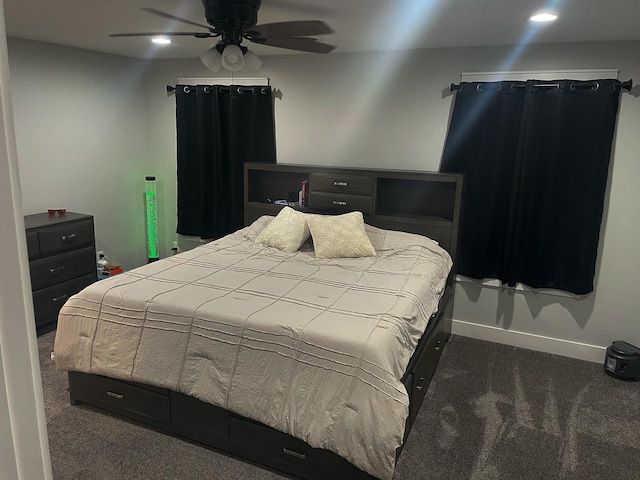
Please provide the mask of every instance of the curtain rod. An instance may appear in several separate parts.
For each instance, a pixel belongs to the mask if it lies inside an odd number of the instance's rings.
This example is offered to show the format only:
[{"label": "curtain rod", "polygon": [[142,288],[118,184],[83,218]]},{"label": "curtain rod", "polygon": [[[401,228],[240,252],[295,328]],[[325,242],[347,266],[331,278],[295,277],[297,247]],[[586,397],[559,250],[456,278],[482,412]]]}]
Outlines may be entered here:
[{"label": "curtain rod", "polygon": [[[573,88],[592,88],[596,85],[600,86],[597,81],[573,81]],[[559,84],[555,82],[542,82],[540,83],[535,83],[533,86],[537,88],[558,88]],[[621,88],[630,91],[633,85],[632,79],[624,82],[619,82]],[[511,88],[516,89],[524,88],[527,86],[525,82],[514,81]],[[457,91],[461,90],[462,86],[461,84],[450,83],[450,91]],[[485,83],[490,84],[500,82],[478,82],[477,89],[482,90],[480,87]]]},{"label": "curtain rod", "polygon": [[[232,87],[236,88],[237,93],[241,94],[245,91],[249,91],[253,92],[257,89],[264,94],[270,91],[270,86],[258,86],[254,87],[242,85],[236,87],[235,85]],[[176,86],[166,85],[166,89],[167,93],[172,93],[176,91]],[[189,93],[189,91],[195,87],[195,85],[186,85],[183,87],[185,93]],[[226,90],[231,90],[231,86],[224,86],[216,85],[215,87]],[[204,86],[206,93],[210,93],[206,91],[206,89],[212,86]]]}]

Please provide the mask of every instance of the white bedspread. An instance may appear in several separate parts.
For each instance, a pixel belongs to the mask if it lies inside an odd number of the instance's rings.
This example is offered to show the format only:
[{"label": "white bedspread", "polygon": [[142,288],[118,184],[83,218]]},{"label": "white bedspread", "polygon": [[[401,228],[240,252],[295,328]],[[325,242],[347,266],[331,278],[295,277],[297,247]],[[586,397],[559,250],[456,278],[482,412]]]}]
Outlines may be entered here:
[{"label": "white bedspread", "polygon": [[160,386],[179,391],[253,419],[308,442],[312,446],[331,450],[381,480],[393,478],[396,450],[402,442],[408,410],[408,395],[400,380],[419,339],[437,305],[452,263],[448,254],[434,242],[421,236],[366,227],[378,256],[354,259],[316,260],[310,247],[291,255],[253,242],[272,217],[263,217],[249,227],[214,242],[95,283],[69,299],[60,312],[55,344],[55,359],[58,369],[85,372]]}]

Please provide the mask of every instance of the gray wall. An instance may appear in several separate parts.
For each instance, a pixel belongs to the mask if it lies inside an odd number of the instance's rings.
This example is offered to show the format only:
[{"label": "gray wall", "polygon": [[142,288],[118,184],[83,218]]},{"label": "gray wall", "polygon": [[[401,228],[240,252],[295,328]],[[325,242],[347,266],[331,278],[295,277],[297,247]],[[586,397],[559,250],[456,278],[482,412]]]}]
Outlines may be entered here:
[{"label": "gray wall", "polygon": [[144,177],[151,169],[144,92],[142,81],[147,65],[142,61],[43,43],[10,38],[8,42],[12,92],[15,112],[16,137],[23,195],[23,210],[25,214],[44,212],[49,208],[65,208],[69,210],[94,215],[98,250],[104,250],[110,259],[129,268],[142,264],[146,255],[143,193],[145,188]]},{"label": "gray wall", "polygon": [[[68,177],[59,177],[55,191],[65,190],[84,181],[74,167],[90,176],[110,161],[118,174],[117,194],[97,193],[93,185],[65,198],[74,208],[96,214],[98,241],[112,248],[115,256],[133,265],[142,263],[144,233],[136,202],[140,179],[151,170],[160,178],[161,231],[166,249],[175,238],[175,99],[165,93],[165,85],[176,83],[177,78],[213,76],[196,60],[136,61],[59,47],[45,47],[65,50],[67,62],[37,69],[34,65],[44,57],[30,42],[10,42],[10,61],[23,67],[14,73],[17,133],[26,208],[37,211],[47,207],[53,195],[44,196],[46,178],[41,175],[47,164],[63,168]],[[281,97],[276,100],[277,161],[284,163],[339,165],[378,168],[438,170],[453,98],[448,91],[449,83],[458,81],[461,72],[479,71],[619,68],[621,79],[640,78],[640,42],[545,45],[520,50],[508,48],[444,49],[405,52],[265,57],[259,76],[268,76]],[[595,292],[584,297],[506,290],[469,283],[458,285],[454,318],[475,325],[525,333],[529,335],[602,346],[620,338],[640,345],[635,309],[636,279],[640,263],[634,249],[639,231],[637,182],[640,165],[635,152],[640,151],[640,100],[627,92],[622,98],[603,223]],[[120,119],[111,136],[89,121],[88,111],[82,120],[71,121],[56,110],[42,112],[51,121],[75,126],[76,130],[60,129],[65,142],[39,147],[31,139],[47,138],[48,122],[30,123],[27,108],[34,108],[25,82],[43,89],[52,97],[62,93],[42,79],[54,72],[56,77],[98,82],[112,99],[105,108]],[[112,212],[102,204],[119,196],[123,210]],[[100,76],[93,70],[106,61],[111,69]],[[143,70],[144,88],[130,75]],[[80,150],[82,159],[71,160],[66,152]],[[128,99],[116,113],[116,102]],[[64,95],[70,99],[74,89],[65,89]],[[139,92],[144,103],[130,95]],[[41,76],[31,79],[33,70]],[[90,91],[85,100],[91,102]]]}]

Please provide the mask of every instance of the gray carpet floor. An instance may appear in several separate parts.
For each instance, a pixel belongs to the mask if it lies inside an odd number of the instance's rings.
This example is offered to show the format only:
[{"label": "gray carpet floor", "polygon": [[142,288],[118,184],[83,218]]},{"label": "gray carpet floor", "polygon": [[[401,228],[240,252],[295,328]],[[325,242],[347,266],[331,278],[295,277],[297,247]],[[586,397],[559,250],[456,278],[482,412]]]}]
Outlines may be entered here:
[{"label": "gray carpet floor", "polygon": [[[623,382],[604,374],[602,365],[453,335],[444,351],[439,366],[398,463],[394,480],[506,480],[529,479],[593,480],[599,479],[640,480],[640,382]],[[40,360],[54,480],[201,479],[277,479],[292,478],[156,431],[83,405],[74,407],[69,404],[65,373],[57,371],[50,358],[55,332],[39,337]]]}]

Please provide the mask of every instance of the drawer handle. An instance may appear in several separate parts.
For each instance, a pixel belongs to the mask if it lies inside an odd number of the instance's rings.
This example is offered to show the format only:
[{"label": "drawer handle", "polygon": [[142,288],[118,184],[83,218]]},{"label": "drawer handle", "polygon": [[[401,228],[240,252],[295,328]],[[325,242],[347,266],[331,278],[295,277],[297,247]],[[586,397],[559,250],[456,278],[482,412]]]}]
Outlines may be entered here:
[{"label": "drawer handle", "polygon": [[420,377],[419,382],[420,382],[419,385],[416,386],[416,389],[419,391],[421,391],[424,387],[425,378],[424,377]]},{"label": "drawer handle", "polygon": [[56,268],[52,268],[48,271],[50,271],[50,275],[55,275],[61,273],[63,273],[64,269],[64,266],[61,266]]},{"label": "drawer handle", "polygon": [[302,459],[302,460],[306,459],[306,455],[292,450],[286,449],[288,448],[283,448],[283,453],[287,455],[295,457],[295,458]]},{"label": "drawer handle", "polygon": [[58,297],[53,298],[52,300],[54,303],[58,303],[60,301],[66,301],[67,297],[67,294],[64,294]]},{"label": "drawer handle", "polygon": [[65,235],[61,236],[61,242],[64,243],[71,243],[73,242],[76,235],[77,234],[71,234],[69,235]]},{"label": "drawer handle", "polygon": [[125,395],[117,393],[109,391],[106,392],[107,396],[114,398],[118,400],[123,400]]},{"label": "drawer handle", "polygon": [[441,348],[441,341],[438,341],[435,347],[435,351],[439,351]]},{"label": "drawer handle", "polygon": [[347,202],[345,201],[335,201],[334,199],[333,204],[333,205],[342,206],[346,206],[347,204]]},{"label": "drawer handle", "polygon": [[346,187],[348,186],[348,182],[342,181],[334,181],[333,184],[335,186]]}]

